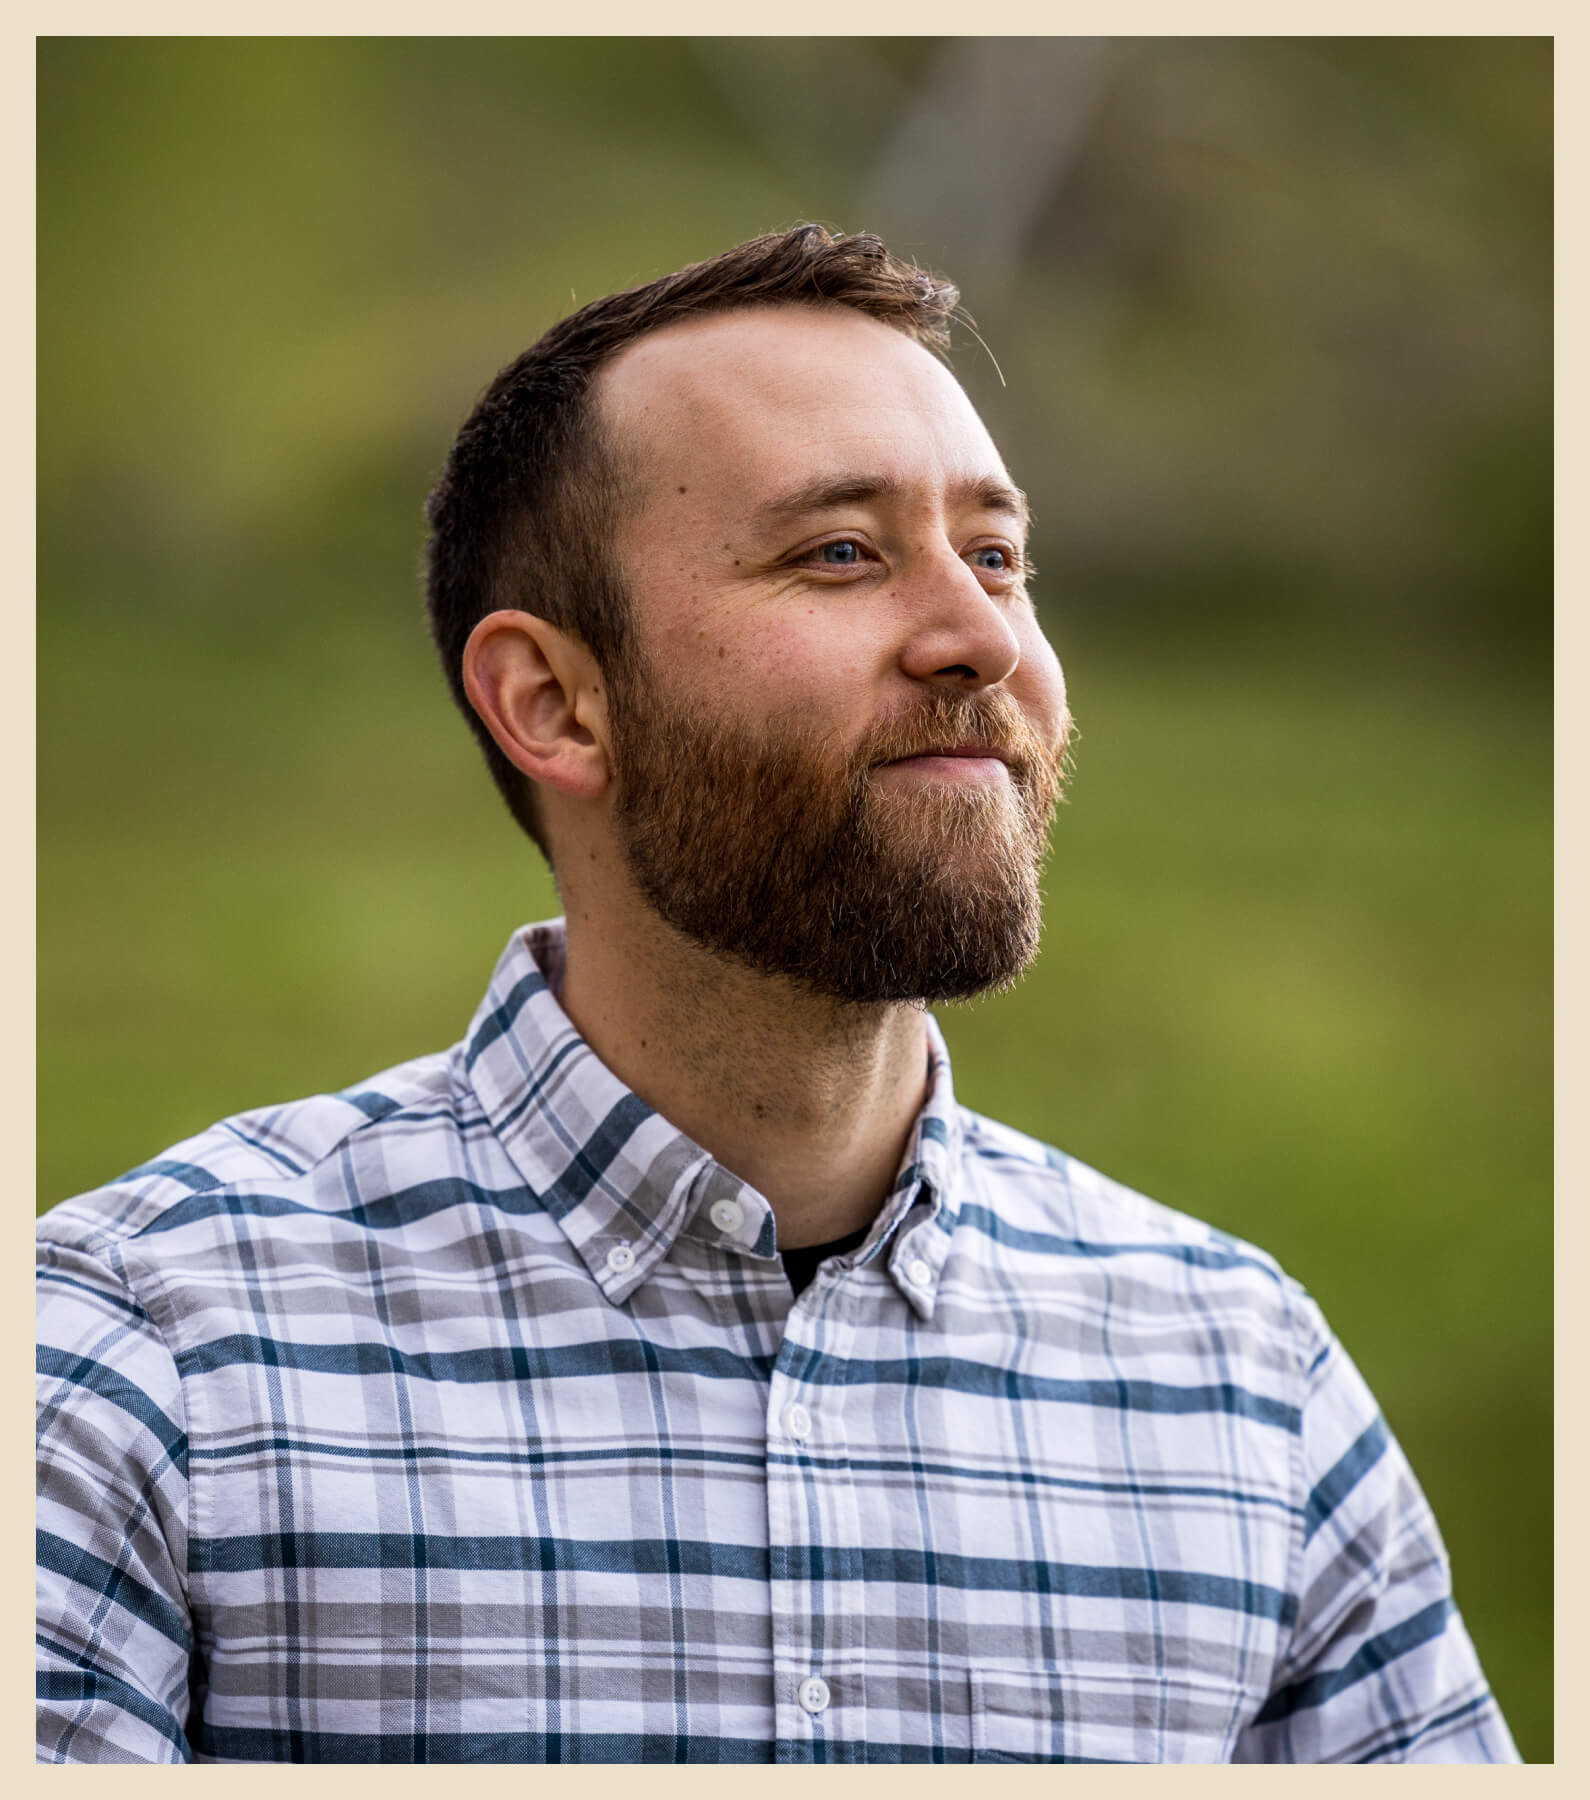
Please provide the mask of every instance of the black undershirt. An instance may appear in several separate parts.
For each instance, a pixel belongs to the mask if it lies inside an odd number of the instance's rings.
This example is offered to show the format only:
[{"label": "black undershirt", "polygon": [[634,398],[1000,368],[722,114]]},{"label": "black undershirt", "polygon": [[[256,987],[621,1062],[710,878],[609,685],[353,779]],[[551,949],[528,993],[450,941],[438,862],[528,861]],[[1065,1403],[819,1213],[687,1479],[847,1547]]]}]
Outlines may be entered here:
[{"label": "black undershirt", "polygon": [[794,1248],[781,1252],[782,1261],[797,1298],[813,1278],[819,1265],[828,1258],[859,1247],[871,1230],[871,1223],[842,1238],[821,1244]]}]

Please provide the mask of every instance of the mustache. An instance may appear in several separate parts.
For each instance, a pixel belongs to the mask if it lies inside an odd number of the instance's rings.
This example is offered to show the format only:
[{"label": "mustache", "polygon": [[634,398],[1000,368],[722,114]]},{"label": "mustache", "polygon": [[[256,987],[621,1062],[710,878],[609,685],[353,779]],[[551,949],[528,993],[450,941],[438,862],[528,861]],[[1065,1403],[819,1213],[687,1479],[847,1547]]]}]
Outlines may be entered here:
[{"label": "mustache", "polygon": [[1008,692],[990,691],[972,695],[938,692],[909,711],[877,722],[865,735],[852,754],[852,768],[859,773],[871,767],[909,757],[979,750],[1003,759],[1015,775],[1058,774],[1072,736],[1072,721],[1068,711],[1064,717],[1058,744],[1046,743]]}]

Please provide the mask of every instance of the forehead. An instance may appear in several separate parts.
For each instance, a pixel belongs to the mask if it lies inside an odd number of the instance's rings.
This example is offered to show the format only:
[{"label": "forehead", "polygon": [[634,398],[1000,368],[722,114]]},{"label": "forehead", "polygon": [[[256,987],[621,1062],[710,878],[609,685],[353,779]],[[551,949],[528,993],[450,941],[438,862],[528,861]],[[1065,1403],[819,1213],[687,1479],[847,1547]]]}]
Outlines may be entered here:
[{"label": "forehead", "polygon": [[595,386],[598,408],[630,477],[647,503],[679,495],[725,510],[747,505],[796,481],[864,471],[905,490],[967,483],[1004,472],[997,451],[963,390],[939,360],[901,332],[851,309],[786,305],[735,311],[677,324],[637,340],[606,365]]}]

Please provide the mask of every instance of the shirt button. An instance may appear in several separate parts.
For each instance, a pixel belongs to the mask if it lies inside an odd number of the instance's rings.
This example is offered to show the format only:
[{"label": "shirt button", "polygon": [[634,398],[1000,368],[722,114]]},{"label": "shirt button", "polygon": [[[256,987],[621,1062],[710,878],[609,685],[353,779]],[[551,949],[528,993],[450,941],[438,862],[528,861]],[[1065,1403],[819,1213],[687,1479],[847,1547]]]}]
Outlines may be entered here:
[{"label": "shirt button", "polygon": [[925,1289],[932,1281],[932,1269],[924,1259],[916,1258],[909,1263],[906,1272],[910,1284]]},{"label": "shirt button", "polygon": [[801,1683],[798,1692],[799,1703],[808,1714],[819,1715],[828,1707],[831,1698],[828,1684],[819,1676],[810,1676]]},{"label": "shirt button", "polygon": [[607,1253],[606,1260],[608,1268],[616,1273],[627,1272],[635,1263],[635,1254],[631,1247],[625,1244],[613,1246]]},{"label": "shirt button", "polygon": [[728,1235],[736,1234],[743,1224],[745,1215],[742,1206],[734,1200],[723,1199],[714,1203],[710,1208],[709,1215],[714,1226],[721,1232]]},{"label": "shirt button", "polygon": [[813,1423],[811,1414],[803,1404],[796,1402],[787,1405],[782,1414],[785,1429],[789,1436],[798,1441],[805,1441],[811,1434]]}]

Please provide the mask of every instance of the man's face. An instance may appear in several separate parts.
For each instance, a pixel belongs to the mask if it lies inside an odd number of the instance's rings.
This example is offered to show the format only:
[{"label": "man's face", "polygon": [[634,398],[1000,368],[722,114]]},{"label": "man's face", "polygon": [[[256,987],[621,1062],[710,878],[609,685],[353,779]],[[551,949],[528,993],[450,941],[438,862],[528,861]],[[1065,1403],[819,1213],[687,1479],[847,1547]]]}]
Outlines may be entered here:
[{"label": "man's face", "polygon": [[639,672],[612,693],[617,829],[635,879],[663,919],[705,946],[843,1001],[938,1000],[967,996],[1013,979],[1037,948],[1039,872],[1068,724],[1061,670],[1036,621],[1022,581],[1026,512],[971,404],[942,365],[900,333],[853,312],[780,306],[696,321],[642,338],[603,372],[597,398],[624,471],[628,499],[618,547],[634,610]]}]

